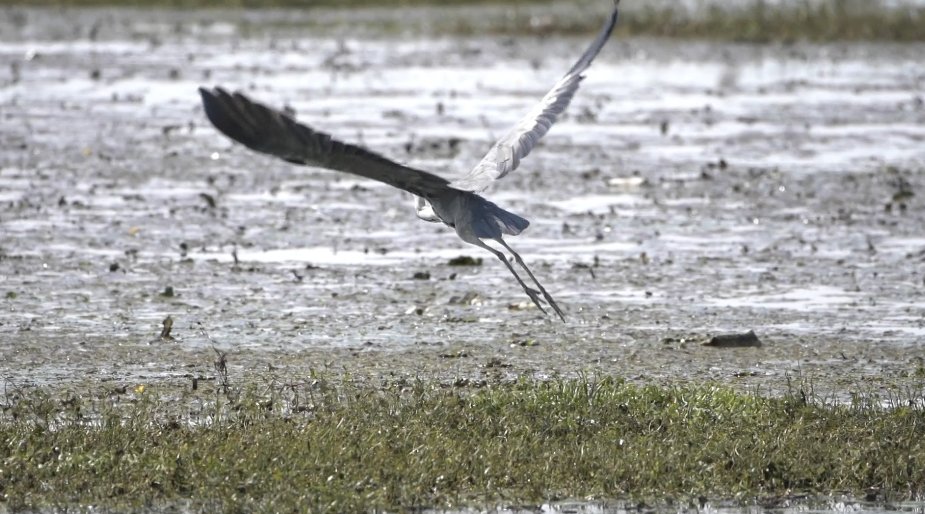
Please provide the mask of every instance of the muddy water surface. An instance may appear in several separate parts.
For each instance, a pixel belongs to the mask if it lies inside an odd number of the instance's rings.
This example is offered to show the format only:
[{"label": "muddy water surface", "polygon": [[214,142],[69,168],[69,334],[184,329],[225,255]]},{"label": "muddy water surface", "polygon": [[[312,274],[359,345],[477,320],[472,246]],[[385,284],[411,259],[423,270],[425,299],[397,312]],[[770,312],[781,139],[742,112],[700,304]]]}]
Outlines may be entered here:
[{"label": "muddy water surface", "polygon": [[[854,44],[767,46],[615,39],[603,50],[567,114],[515,172],[487,193],[487,197],[533,222],[525,233],[509,240],[568,313],[567,324],[537,312],[494,257],[461,242],[449,229],[417,220],[409,196],[379,184],[319,169],[297,167],[246,151],[217,134],[204,118],[196,88],[219,83],[272,105],[289,107],[314,127],[448,177],[460,176],[571,64],[587,37],[408,37],[349,30],[349,23],[330,30],[260,25],[266,14],[227,12],[145,14],[130,10],[63,12],[18,9],[4,12],[0,44],[0,374],[17,384],[93,381],[146,382],[212,374],[213,345],[227,351],[233,376],[277,370],[297,377],[310,368],[476,381],[526,373],[541,376],[594,371],[643,381],[712,380],[749,389],[783,391],[789,377],[810,379],[818,390],[844,395],[859,388],[915,385],[925,357],[925,74],[923,46]],[[760,337],[762,348],[719,349],[701,346],[712,335],[750,331]],[[485,259],[480,266],[449,266],[458,255]],[[166,316],[173,318],[172,340],[158,338]]]}]

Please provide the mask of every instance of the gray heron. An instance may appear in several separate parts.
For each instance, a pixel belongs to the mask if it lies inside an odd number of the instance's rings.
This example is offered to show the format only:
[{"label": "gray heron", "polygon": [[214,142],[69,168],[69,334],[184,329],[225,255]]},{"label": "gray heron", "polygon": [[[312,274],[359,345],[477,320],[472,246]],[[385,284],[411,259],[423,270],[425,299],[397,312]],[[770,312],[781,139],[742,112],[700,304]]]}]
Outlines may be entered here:
[{"label": "gray heron", "polygon": [[[564,313],[517,253],[503,239],[504,235],[518,236],[530,224],[527,220],[494,204],[479,194],[495,181],[517,168],[521,159],[528,155],[568,105],[578,88],[585,71],[608,39],[617,21],[619,0],[615,0],[613,10],[595,39],[571,68],[535,106],[510,131],[494,144],[485,156],[468,174],[453,182],[431,173],[404,165],[359,146],[339,141],[331,136],[300,123],[287,114],[253,101],[239,92],[230,93],[219,87],[200,89],[205,112],[212,124],[223,134],[255,151],[271,155],[295,164],[313,166],[344,172],[382,182],[415,195],[418,217],[430,221],[441,222],[454,229],[463,241],[487,250],[502,261],[534,304],[545,314],[544,300],[564,322]],[[502,252],[486,244],[486,240],[494,241],[512,254],[514,260],[526,273],[536,288],[528,286]]]}]

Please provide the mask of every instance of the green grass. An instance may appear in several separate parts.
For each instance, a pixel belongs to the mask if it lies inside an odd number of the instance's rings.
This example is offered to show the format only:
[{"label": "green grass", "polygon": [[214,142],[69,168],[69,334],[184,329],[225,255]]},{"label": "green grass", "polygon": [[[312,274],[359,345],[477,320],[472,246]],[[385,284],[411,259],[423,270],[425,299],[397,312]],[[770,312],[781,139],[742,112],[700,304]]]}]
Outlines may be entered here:
[{"label": "green grass", "polygon": [[57,399],[38,389],[8,395],[0,422],[0,494],[9,510],[74,505],[133,508],[182,504],[215,511],[354,511],[376,509],[404,510],[422,506],[520,504],[567,498],[655,500],[695,498],[755,498],[798,492],[823,493],[838,491],[861,494],[875,488],[896,499],[925,492],[925,409],[920,395],[907,395],[889,410],[867,396],[849,405],[828,405],[797,392],[784,398],[765,398],[716,386],[642,387],[611,379],[522,380],[481,385],[399,381],[374,387],[315,378],[300,384],[249,386],[245,392],[187,391],[178,398],[155,387],[118,394]]},{"label": "green grass", "polygon": [[925,9],[918,7],[890,9],[866,0],[827,0],[816,2],[790,2],[776,7],[757,0],[750,6],[742,9],[711,7],[701,13],[686,13],[671,9],[647,8],[622,20],[628,33],[635,34],[686,38],[723,39],[759,42],[804,40],[821,41],[850,40],[925,41]]},{"label": "green grass", "polygon": [[[888,8],[867,0],[810,0],[788,2],[781,5],[769,4],[762,0],[756,0],[743,7],[717,7],[718,1],[690,12],[672,5],[626,2],[618,32],[624,36],[633,35],[760,42],[805,40],[816,41],[897,41],[902,42],[925,41],[925,8],[909,6]],[[477,4],[500,4],[518,6],[550,3],[543,0],[519,0],[509,1],[485,0],[178,0],[0,0],[0,5],[65,6],[128,6],[190,8],[211,7],[236,8],[288,7],[301,8],[325,7],[338,8],[439,6]],[[504,16],[505,20],[486,20],[482,17],[439,20],[440,33],[483,34],[487,32],[522,33],[591,33],[599,28],[600,16],[577,16],[567,20],[558,19],[537,26],[529,13],[516,9]],[[374,28],[382,28],[378,22]]]}]

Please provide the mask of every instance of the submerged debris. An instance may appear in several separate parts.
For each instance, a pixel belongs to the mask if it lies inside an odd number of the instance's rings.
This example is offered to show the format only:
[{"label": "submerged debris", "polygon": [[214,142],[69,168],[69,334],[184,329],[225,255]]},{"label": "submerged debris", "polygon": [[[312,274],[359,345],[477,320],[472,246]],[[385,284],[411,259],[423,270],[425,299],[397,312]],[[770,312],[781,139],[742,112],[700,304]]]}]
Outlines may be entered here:
[{"label": "submerged debris", "polygon": [[593,266],[588,264],[579,262],[572,265],[572,270],[586,270],[590,275],[592,279],[596,279],[596,277]]},{"label": "submerged debris", "polygon": [[506,362],[500,358],[496,357],[493,357],[488,360],[484,366],[485,369],[492,368],[511,368],[512,366],[511,364]]},{"label": "submerged debris", "polygon": [[173,325],[173,319],[169,314],[162,322],[162,329],[159,336],[160,339],[170,341],[175,340],[171,333]]},{"label": "submerged debris", "polygon": [[420,316],[424,315],[427,312],[428,308],[427,306],[413,305],[407,309],[403,314],[408,315],[414,314]]},{"label": "submerged debris", "polygon": [[508,304],[507,309],[513,311],[519,311],[524,310],[535,309],[536,307],[532,302],[526,301],[519,301],[521,302],[516,302]]},{"label": "submerged debris", "polygon": [[439,355],[440,358],[447,359],[451,359],[466,358],[470,357],[470,353],[465,350],[461,349],[462,350],[451,351],[453,352],[447,352]]},{"label": "submerged debris", "polygon": [[216,209],[217,203],[213,195],[208,193],[202,192],[199,194],[199,198],[203,200],[206,204],[209,209]]},{"label": "submerged debris", "polygon": [[451,259],[447,262],[449,266],[478,266],[482,265],[483,261],[482,257],[460,256]]},{"label": "submerged debris", "polygon": [[452,296],[448,303],[454,305],[474,305],[482,303],[482,299],[480,295],[475,292],[471,291],[466,293],[462,296]]}]

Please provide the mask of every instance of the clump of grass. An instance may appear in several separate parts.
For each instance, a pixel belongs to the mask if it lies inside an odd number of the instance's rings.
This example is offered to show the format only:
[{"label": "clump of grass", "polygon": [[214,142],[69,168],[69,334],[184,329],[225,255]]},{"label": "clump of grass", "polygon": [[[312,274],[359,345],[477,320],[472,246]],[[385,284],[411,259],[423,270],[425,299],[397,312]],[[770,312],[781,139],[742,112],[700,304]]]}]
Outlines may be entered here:
[{"label": "clump of grass", "polygon": [[888,409],[868,399],[849,405],[826,405],[796,393],[783,398],[765,398],[717,386],[677,387],[637,386],[613,379],[523,380],[468,389],[424,381],[359,386],[314,378],[303,384],[246,389],[232,401],[224,394],[198,391],[180,401],[158,399],[155,386],[136,394],[133,402],[103,404],[71,398],[65,403],[37,390],[10,400],[0,422],[0,493],[11,509],[80,504],[113,507],[155,506],[182,503],[211,510],[340,511],[535,502],[560,498],[750,497],[794,492],[865,491],[874,488],[899,498],[925,492],[925,408],[919,396]]}]

